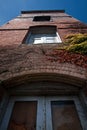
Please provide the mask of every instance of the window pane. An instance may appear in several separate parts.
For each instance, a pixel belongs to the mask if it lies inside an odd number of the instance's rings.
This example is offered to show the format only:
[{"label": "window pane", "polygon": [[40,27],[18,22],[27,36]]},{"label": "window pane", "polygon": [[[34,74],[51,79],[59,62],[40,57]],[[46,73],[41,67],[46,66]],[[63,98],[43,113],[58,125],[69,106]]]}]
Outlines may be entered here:
[{"label": "window pane", "polygon": [[28,38],[26,42],[29,43],[39,44],[40,43],[60,43],[61,41],[59,37],[58,37],[56,33],[50,34],[44,34],[46,33],[38,34],[32,34],[32,32],[29,38]]},{"label": "window pane", "polygon": [[34,35],[30,35],[29,37],[28,35],[28,38],[26,42],[28,43],[26,44],[32,44],[34,41]]},{"label": "window pane", "polygon": [[30,102],[16,102],[14,106],[14,107],[10,121],[8,128],[8,130],[36,130],[36,120],[37,106],[37,102],[32,101]]},{"label": "window pane", "polygon": [[42,43],[41,35],[42,36],[41,34],[32,34],[34,38],[34,42],[32,43],[37,44]]},{"label": "window pane", "polygon": [[41,38],[34,38],[34,44],[38,44],[43,42],[42,41]]},{"label": "window pane", "polygon": [[56,37],[46,37],[46,42],[49,43],[56,43],[57,42]]},{"label": "window pane", "polygon": [[46,43],[58,43],[57,36],[56,34],[47,34],[46,39]]},{"label": "window pane", "polygon": [[76,111],[75,106],[73,101],[52,101],[51,104],[52,112],[52,116],[53,130],[82,130],[78,116]]}]

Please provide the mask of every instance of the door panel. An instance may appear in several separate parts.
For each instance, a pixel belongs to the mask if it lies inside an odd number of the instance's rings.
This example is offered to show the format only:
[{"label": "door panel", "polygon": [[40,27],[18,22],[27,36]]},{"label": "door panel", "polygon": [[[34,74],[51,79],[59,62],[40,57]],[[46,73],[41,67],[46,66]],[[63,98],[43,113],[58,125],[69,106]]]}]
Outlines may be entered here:
[{"label": "door panel", "polygon": [[75,97],[46,97],[42,96],[44,97],[15,97],[11,99],[10,99],[5,115],[4,115],[2,123],[0,127],[0,130],[81,130],[85,128],[83,127],[87,128],[87,126],[84,125],[87,123],[83,123],[86,121],[86,117],[81,106],[79,99]]},{"label": "door panel", "polygon": [[76,109],[75,108],[74,102],[72,101],[53,101],[51,102],[52,114],[52,118],[53,130],[82,130],[79,119],[77,113]]},{"label": "door panel", "polygon": [[29,102],[21,101],[23,102],[16,102],[14,106],[10,121],[8,127],[8,129],[6,130],[36,130],[36,122],[37,108],[37,102],[33,101]]}]

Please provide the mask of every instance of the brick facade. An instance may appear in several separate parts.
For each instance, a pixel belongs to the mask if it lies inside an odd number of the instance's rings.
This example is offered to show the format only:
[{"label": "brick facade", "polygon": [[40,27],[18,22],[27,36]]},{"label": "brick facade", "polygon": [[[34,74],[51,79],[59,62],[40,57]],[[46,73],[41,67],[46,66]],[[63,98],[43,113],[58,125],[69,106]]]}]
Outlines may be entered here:
[{"label": "brick facade", "polygon": [[[57,30],[62,40],[63,41],[64,41],[64,37],[68,34],[77,33],[86,33],[87,31],[87,26],[76,19],[67,14],[63,11],[53,11],[55,12],[49,11],[35,11],[31,12],[26,11],[22,11],[22,14],[14,19],[10,21],[6,24],[0,27],[0,76],[1,82],[12,78],[18,76],[34,74],[40,73],[42,76],[44,72],[45,73],[50,74],[48,73],[59,75],[57,76],[63,75],[67,80],[67,76],[71,79],[78,79],[78,81],[80,81],[84,84],[86,83],[87,75],[87,70],[84,68],[77,65],[65,62],[61,63],[53,62],[50,61],[48,56],[46,55],[54,49],[61,45],[53,44],[52,46],[51,44],[45,45],[30,45],[22,44],[28,31],[31,26],[44,26],[42,25],[48,26],[48,25],[57,27]],[[43,22],[37,22],[33,21],[34,16],[38,16],[43,15],[48,15],[52,16],[51,21]],[[69,81],[66,80],[66,82],[71,82],[71,80]],[[72,82],[75,84],[75,81]],[[80,84],[79,82],[77,83]]]},{"label": "brick facade", "polygon": [[[87,25],[86,25],[78,20],[69,15],[64,12],[64,10],[55,10],[53,11],[23,11],[22,10],[21,15],[10,21],[6,24],[0,27],[0,100],[1,104],[0,109],[0,124],[1,126],[2,119],[9,101],[10,96],[22,96],[20,95],[27,96],[38,96],[36,95],[43,96],[48,96],[70,95],[68,96],[75,95],[73,96],[82,95],[78,97],[80,98],[81,96],[81,101],[85,110],[86,115],[87,113],[87,109],[86,111],[87,105],[84,96],[86,97],[87,93],[87,56],[77,55],[76,53],[74,57],[70,53],[67,60],[66,56],[68,53],[60,51],[56,57],[55,52],[58,47],[62,46],[64,41],[67,34],[78,33],[87,33]],[[48,27],[55,26],[58,33],[62,41],[62,43],[58,44],[28,44],[30,45],[25,44],[25,42],[27,35],[30,30],[31,27],[36,27],[38,26],[40,28],[50,26]],[[48,16],[52,16],[50,21],[41,22],[37,22],[33,21],[34,16],[44,16],[44,15]],[[0,128],[3,128],[3,124],[1,127]],[[3,101],[1,100],[4,99]]]}]

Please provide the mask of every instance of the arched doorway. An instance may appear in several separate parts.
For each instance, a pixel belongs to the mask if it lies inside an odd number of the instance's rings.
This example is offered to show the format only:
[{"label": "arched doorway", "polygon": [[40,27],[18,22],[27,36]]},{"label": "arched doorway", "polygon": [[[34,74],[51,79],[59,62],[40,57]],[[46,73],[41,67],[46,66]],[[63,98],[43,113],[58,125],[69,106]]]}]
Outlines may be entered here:
[{"label": "arched doorway", "polygon": [[[21,78],[20,76],[15,78],[16,79],[10,79],[8,85],[6,84],[8,83],[4,84],[4,85],[10,97],[4,117],[2,121],[0,129],[5,130],[50,130],[76,130],[82,130],[87,127],[86,126],[86,117],[84,113],[84,109],[79,98],[79,94],[82,87],[80,86],[75,85],[75,82],[71,84],[70,84],[69,80],[65,81],[65,82],[60,79],[62,78],[59,78],[59,75],[40,74],[32,75],[32,78],[28,79],[29,75],[23,75]],[[52,77],[56,77],[56,81],[55,78]]]}]

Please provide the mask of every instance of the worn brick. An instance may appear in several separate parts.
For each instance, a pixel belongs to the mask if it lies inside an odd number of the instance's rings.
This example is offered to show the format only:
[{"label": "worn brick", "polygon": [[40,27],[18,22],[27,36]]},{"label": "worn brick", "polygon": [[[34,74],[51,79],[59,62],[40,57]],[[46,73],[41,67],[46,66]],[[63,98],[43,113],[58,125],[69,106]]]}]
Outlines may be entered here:
[{"label": "worn brick", "polygon": [[[80,86],[84,85],[87,79],[87,68],[72,63],[66,62],[61,62],[63,63],[53,61],[53,62],[50,61],[48,56],[54,49],[59,48],[57,47],[62,45],[54,44],[32,45],[28,45],[22,44],[26,35],[29,30],[30,26],[44,25],[46,26],[51,25],[53,26],[54,24],[57,28],[57,30],[63,42],[64,40],[64,39],[67,34],[76,33],[87,33],[87,26],[76,19],[70,16],[65,13],[57,13],[59,12],[54,13],[50,12],[52,13],[32,14],[23,14],[20,16],[10,21],[6,24],[0,27],[0,77],[1,81],[5,82],[7,79],[10,83],[9,79],[14,79],[12,78],[19,77],[25,75],[29,75],[29,79],[31,74],[33,75],[32,78],[36,73],[37,78],[39,81],[39,77],[37,74],[41,74],[39,75],[46,79],[46,77],[42,75],[47,74],[47,78],[51,76],[54,77],[53,80],[58,80],[62,81],[63,78],[64,80],[64,82],[71,83],[75,85]],[[52,15],[52,20],[49,22],[34,22],[32,21],[34,16],[39,15],[46,15]],[[51,75],[55,74],[54,75],[54,76]]]}]

